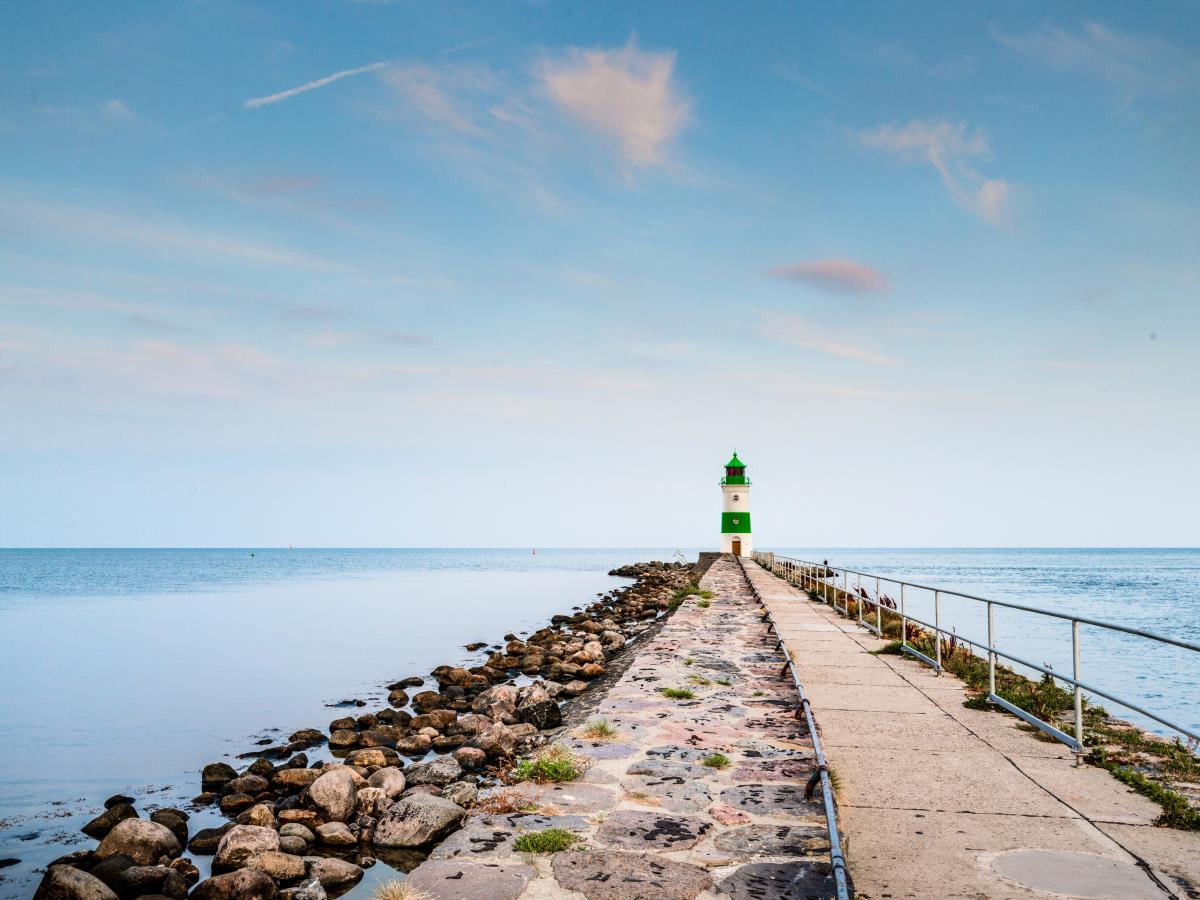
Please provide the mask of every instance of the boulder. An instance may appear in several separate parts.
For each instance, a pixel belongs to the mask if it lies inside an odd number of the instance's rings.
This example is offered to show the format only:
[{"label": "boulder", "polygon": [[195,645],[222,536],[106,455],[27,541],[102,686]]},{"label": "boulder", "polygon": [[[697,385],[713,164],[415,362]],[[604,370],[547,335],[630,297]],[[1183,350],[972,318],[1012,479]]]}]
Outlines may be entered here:
[{"label": "boulder", "polygon": [[405,776],[408,783],[412,785],[432,784],[441,787],[456,781],[462,777],[463,770],[460,764],[451,757],[439,757],[424,763],[411,766],[407,771]]},{"label": "boulder", "polygon": [[224,785],[238,776],[236,770],[227,763],[219,762],[206,765],[202,770],[201,776],[202,790],[207,791],[219,791]]},{"label": "boulder", "polygon": [[515,748],[517,737],[505,724],[495,723],[485,731],[477,735],[468,742],[468,746],[482,750],[487,756],[495,758],[511,756]]},{"label": "boulder", "polygon": [[269,788],[269,781],[261,775],[250,773],[238,777],[226,783],[221,790],[226,795],[238,793],[254,796],[265,791]]},{"label": "boulder", "polygon": [[188,845],[188,849],[192,852],[201,855],[213,855],[225,834],[235,826],[231,823],[223,825],[218,828],[201,829],[194,835]]},{"label": "boulder", "polygon": [[357,839],[346,823],[338,821],[319,826],[316,830],[318,840],[322,843],[332,846],[351,846],[357,843]]},{"label": "boulder", "polygon": [[340,890],[355,884],[363,878],[363,869],[356,865],[333,857],[304,857],[308,878],[317,880],[325,890]]},{"label": "boulder", "polygon": [[377,768],[395,764],[399,762],[399,755],[389,747],[374,747],[354,750],[349,753],[345,759],[347,765],[362,768]]},{"label": "boulder", "polygon": [[281,837],[297,837],[308,843],[312,843],[315,839],[314,832],[304,825],[299,823],[292,822],[284,825],[278,830]]},{"label": "boulder", "polygon": [[287,888],[279,892],[280,900],[328,900],[327,893],[318,880],[313,878],[291,888]]},{"label": "boulder", "polygon": [[138,819],[125,819],[115,825],[96,850],[97,855],[102,858],[122,853],[128,856],[140,865],[157,864],[162,857],[176,857],[182,850],[180,843],[168,828],[156,822]]},{"label": "boulder", "polygon": [[518,707],[517,714],[521,723],[531,724],[537,729],[541,730],[558,727],[562,724],[563,720],[560,708],[557,702],[547,697],[546,699],[530,702]]},{"label": "boulder", "polygon": [[253,806],[256,802],[255,798],[251,795],[239,792],[222,797],[219,805],[222,812],[228,816],[235,816],[245,810]]},{"label": "boulder", "polygon": [[463,768],[469,770],[479,769],[486,765],[487,755],[484,751],[474,747],[462,747],[455,750],[453,754],[453,758],[460,763]]},{"label": "boulder", "polygon": [[168,828],[176,838],[181,848],[187,845],[189,837],[188,825],[189,815],[185,812],[172,808],[165,808],[151,812],[150,820]]},{"label": "boulder", "polygon": [[235,825],[221,840],[213,861],[213,871],[226,871],[242,867],[247,859],[258,853],[279,850],[279,836],[273,829],[250,825]]},{"label": "boulder", "polygon": [[263,871],[279,882],[286,882],[297,881],[304,878],[306,874],[306,866],[301,857],[277,851],[263,851],[253,855],[246,860],[243,868]]},{"label": "boulder", "polygon": [[286,853],[298,856],[304,855],[308,850],[309,844],[300,837],[292,836],[280,836],[280,851]]},{"label": "boulder", "polygon": [[109,885],[121,898],[134,898],[152,894],[180,900],[187,897],[189,886],[183,875],[166,866],[132,866],[124,869]]},{"label": "boulder", "polygon": [[263,870],[243,868],[235,872],[215,876],[199,883],[191,895],[191,900],[273,900],[277,894],[276,882]]},{"label": "boulder", "polygon": [[429,736],[421,734],[414,734],[397,741],[396,748],[397,751],[408,756],[423,756],[431,750],[432,746],[432,740]]},{"label": "boulder", "polygon": [[379,820],[375,828],[374,843],[382,847],[418,847],[438,838],[458,827],[466,816],[466,812],[456,804],[444,798],[421,794],[404,797],[392,805]]},{"label": "boulder", "polygon": [[237,823],[274,828],[276,823],[272,806],[266,803],[258,803],[239,815]]},{"label": "boulder", "polygon": [[332,732],[329,739],[329,746],[333,749],[343,749],[354,747],[358,741],[358,733],[351,729],[340,729]]},{"label": "boulder", "polygon": [[438,708],[443,708],[446,704],[446,698],[438,692],[430,691],[424,691],[417,694],[413,697],[411,702],[413,707],[419,713],[425,713]]},{"label": "boulder", "polygon": [[354,774],[344,767],[339,767],[320,776],[309,788],[309,799],[327,821],[347,821],[355,811],[356,782]]},{"label": "boulder", "polygon": [[356,812],[358,816],[368,816],[379,817],[394,800],[385,789],[376,787],[367,787],[359,790],[356,799]]},{"label": "boulder", "polygon": [[190,886],[195,885],[199,880],[200,876],[200,872],[198,868],[190,859],[184,857],[173,860],[170,864],[170,868],[178,872],[183,878],[186,884]]},{"label": "boulder", "polygon": [[368,779],[368,786],[384,789],[389,799],[394,799],[402,793],[406,785],[406,777],[400,768],[390,766],[377,770]]},{"label": "boulder", "polygon": [[597,678],[604,675],[606,671],[605,667],[597,663],[588,663],[580,668],[578,673],[582,678],[589,679]]},{"label": "boulder", "polygon": [[301,749],[317,745],[325,741],[325,736],[320,730],[309,728],[305,728],[292,733],[289,737],[290,746],[295,749]]},{"label": "boulder", "polygon": [[408,693],[404,690],[400,688],[390,691],[387,701],[391,707],[402,707],[408,704],[410,699]]},{"label": "boulder", "polygon": [[116,893],[96,877],[86,872],[64,865],[53,865],[48,868],[34,896],[34,900],[118,900]]},{"label": "boulder", "polygon": [[360,747],[367,748],[393,748],[397,738],[394,734],[390,734],[380,730],[367,730],[360,733],[358,743]]},{"label": "boulder", "polygon": [[286,768],[275,771],[272,780],[276,787],[289,791],[299,791],[311,785],[321,774],[320,769],[294,768]]},{"label": "boulder", "polygon": [[469,808],[475,805],[478,795],[478,790],[475,785],[464,781],[457,781],[443,788],[441,796],[462,807]]},{"label": "boulder", "polygon": [[131,818],[138,818],[138,814],[132,805],[125,803],[118,803],[109,807],[101,814],[83,826],[81,832],[95,839],[100,840],[104,837],[121,821]]},{"label": "boulder", "polygon": [[516,688],[510,685],[495,685],[478,695],[472,703],[471,708],[474,713],[485,715],[494,722],[502,722],[506,724],[513,724],[517,722],[516,705],[518,692]]},{"label": "boulder", "polygon": [[277,820],[281,825],[291,823],[298,823],[303,825],[312,830],[323,821],[317,813],[311,810],[303,809],[282,809],[277,814]]}]

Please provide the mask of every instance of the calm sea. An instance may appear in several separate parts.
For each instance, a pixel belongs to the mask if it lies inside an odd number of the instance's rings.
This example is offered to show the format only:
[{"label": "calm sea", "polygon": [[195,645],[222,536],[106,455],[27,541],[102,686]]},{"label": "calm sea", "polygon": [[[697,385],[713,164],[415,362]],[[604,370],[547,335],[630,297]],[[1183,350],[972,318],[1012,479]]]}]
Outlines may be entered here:
[{"label": "calm sea", "polygon": [[[326,727],[343,699],[382,700],[382,684],[447,663],[476,661],[461,645],[538,628],[550,618],[622,582],[605,574],[616,565],[652,558],[671,559],[675,550],[250,550],[0,550],[0,858],[17,857],[21,864],[0,870],[0,897],[27,897],[36,885],[35,867],[90,842],[77,831],[111,793],[132,793],[141,809],[182,803],[197,791],[198,768],[300,727]],[[1200,550],[902,550],[810,548],[779,552],[1044,607],[1070,610],[1200,642]],[[1084,628],[1084,676],[1195,728],[1200,727],[1200,664],[1183,651],[1160,650]],[[996,627],[1001,648],[1070,672],[1069,626],[1001,612]],[[980,611],[946,601],[942,619],[967,636],[983,636]],[[388,871],[378,864],[352,896],[362,895]],[[192,831],[221,821],[210,812],[193,816]]]}]

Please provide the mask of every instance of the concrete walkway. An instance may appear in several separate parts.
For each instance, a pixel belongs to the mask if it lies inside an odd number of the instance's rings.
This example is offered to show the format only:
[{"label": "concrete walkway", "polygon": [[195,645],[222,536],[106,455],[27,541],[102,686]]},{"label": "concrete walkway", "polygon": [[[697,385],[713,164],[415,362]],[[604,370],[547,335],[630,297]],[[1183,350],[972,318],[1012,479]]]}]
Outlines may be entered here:
[{"label": "concrete walkway", "polygon": [[839,826],[847,837],[847,854],[857,896],[864,898],[1132,898],[1200,897],[1200,834],[1152,826],[1161,809],[1096,767],[1075,767],[1072,754],[1060,744],[1044,742],[1017,728],[1013,716],[965,708],[963,683],[905,658],[870,654],[885,642],[749,560],[747,574],[776,619],[812,703],[825,752],[839,782]]}]

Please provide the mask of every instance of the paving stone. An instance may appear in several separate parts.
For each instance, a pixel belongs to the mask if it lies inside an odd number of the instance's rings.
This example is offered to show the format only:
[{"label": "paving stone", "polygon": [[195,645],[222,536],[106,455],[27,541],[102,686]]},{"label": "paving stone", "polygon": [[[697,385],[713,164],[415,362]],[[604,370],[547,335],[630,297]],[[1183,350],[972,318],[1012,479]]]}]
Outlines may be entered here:
[{"label": "paving stone", "polygon": [[712,827],[711,823],[695,818],[629,810],[620,810],[609,815],[596,833],[596,840],[607,845],[626,849],[641,850],[655,849],[682,850],[694,846]]},{"label": "paving stone", "polygon": [[590,850],[591,851],[555,853],[552,865],[554,876],[563,889],[578,891],[590,900],[691,900],[711,885],[712,879],[708,872],[697,866],[673,861],[647,854],[641,854]]},{"label": "paving stone", "polygon": [[700,812],[711,804],[711,795],[707,786],[701,781],[687,780],[678,777],[662,778],[651,776],[634,775],[627,777],[622,781],[627,793],[644,794],[657,799],[663,808],[677,812]]},{"label": "paving stone", "polygon": [[[632,764],[625,772],[629,775],[640,775],[678,783],[704,777],[711,773],[703,766],[692,763],[649,758]],[[700,759],[706,754],[700,753]]]},{"label": "paving stone", "polygon": [[718,884],[716,889],[736,900],[823,900],[837,896],[830,866],[826,863],[806,862],[785,863],[753,863],[742,866]]},{"label": "paving stone", "polygon": [[638,749],[634,744],[621,742],[608,743],[604,742],[589,741],[585,739],[569,739],[562,742],[575,753],[585,756],[594,760],[604,760],[623,759],[631,757],[637,753]]},{"label": "paving stone", "polygon": [[780,780],[804,782],[810,777],[816,765],[814,759],[796,758],[798,759],[774,759],[746,761],[733,770],[731,778],[738,781],[757,781]]},{"label": "paving stone", "polygon": [[807,815],[822,812],[823,808],[819,793],[815,793],[812,800],[805,799],[805,786],[794,784],[744,784],[734,786],[721,791],[720,800],[727,805],[757,815],[772,816]]},{"label": "paving stone", "polygon": [[437,898],[455,898],[459,900],[514,900],[521,895],[530,879],[537,873],[530,865],[505,862],[480,862],[431,858],[417,866],[407,877],[405,882]]},{"label": "paving stone", "polygon": [[816,825],[752,825],[731,829],[716,835],[714,845],[719,849],[746,860],[761,857],[801,857],[817,853],[827,853],[829,848],[828,833],[824,824]]}]

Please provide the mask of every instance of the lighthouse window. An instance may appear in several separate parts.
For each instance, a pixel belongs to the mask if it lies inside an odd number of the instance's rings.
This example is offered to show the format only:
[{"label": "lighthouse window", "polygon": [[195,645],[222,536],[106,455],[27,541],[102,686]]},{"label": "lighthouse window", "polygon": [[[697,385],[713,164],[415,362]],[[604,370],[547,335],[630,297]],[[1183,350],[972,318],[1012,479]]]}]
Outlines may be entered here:
[{"label": "lighthouse window", "polygon": [[734,518],[733,517],[732,522],[735,525],[739,524],[740,519]]},{"label": "lighthouse window", "polygon": [[735,502],[739,500],[739,495],[735,494],[732,498]]}]

